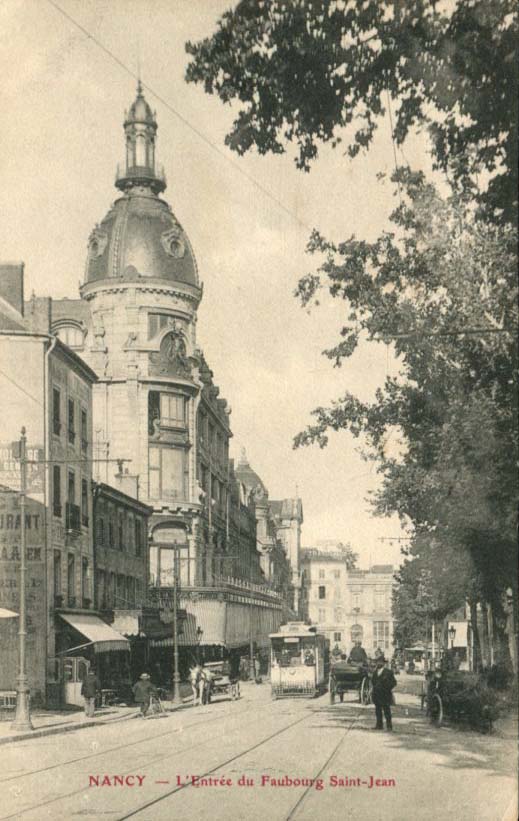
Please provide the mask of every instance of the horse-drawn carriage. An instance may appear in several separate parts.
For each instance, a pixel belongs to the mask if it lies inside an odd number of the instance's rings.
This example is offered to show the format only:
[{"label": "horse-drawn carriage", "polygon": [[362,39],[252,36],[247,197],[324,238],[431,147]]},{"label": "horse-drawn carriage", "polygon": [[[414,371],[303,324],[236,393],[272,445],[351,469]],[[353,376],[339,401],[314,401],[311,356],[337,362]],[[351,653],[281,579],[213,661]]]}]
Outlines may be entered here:
[{"label": "horse-drawn carriage", "polygon": [[224,661],[208,662],[203,665],[198,664],[190,669],[190,678],[193,694],[193,700],[194,704],[209,704],[215,696],[224,695],[230,695],[231,699],[234,700],[240,697],[240,691],[239,678],[231,676],[228,662]]},{"label": "horse-drawn carriage", "polygon": [[491,732],[493,721],[498,717],[497,702],[494,691],[488,687],[483,677],[476,673],[464,671],[435,670],[427,674],[422,686],[421,706],[433,724],[441,726],[445,717],[449,718],[454,721],[466,721],[470,726],[483,732]]},{"label": "horse-drawn carriage", "polygon": [[357,691],[359,702],[366,705],[370,703],[371,697],[372,686],[369,666],[365,663],[349,662],[342,660],[333,663],[330,668],[329,685],[330,704],[334,704],[337,695],[342,703],[344,698],[344,693],[348,691]]}]

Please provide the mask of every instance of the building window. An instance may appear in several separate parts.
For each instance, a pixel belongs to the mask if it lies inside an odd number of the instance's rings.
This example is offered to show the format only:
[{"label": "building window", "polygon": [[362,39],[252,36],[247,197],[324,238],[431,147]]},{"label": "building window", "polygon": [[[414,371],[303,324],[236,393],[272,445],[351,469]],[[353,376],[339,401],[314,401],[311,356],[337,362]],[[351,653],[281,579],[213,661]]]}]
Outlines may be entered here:
[{"label": "building window", "polygon": [[357,611],[360,612],[361,608],[361,596],[359,592],[354,592],[352,595],[352,607],[353,611]]},{"label": "building window", "polygon": [[336,587],[335,590],[335,599],[339,600],[342,599],[342,592],[340,587]]},{"label": "building window", "polygon": [[75,504],[75,473],[72,471],[68,471],[68,486],[67,501],[71,504]]},{"label": "building window", "polygon": [[83,348],[84,338],[83,331],[75,325],[66,325],[60,327],[55,331],[56,335],[63,343],[72,348]]},{"label": "building window", "polygon": [[335,622],[339,624],[343,623],[343,611],[341,607],[335,609],[334,614],[334,618]]},{"label": "building window", "polygon": [[184,499],[186,494],[186,452],[182,449],[167,447],[153,447],[149,448],[149,498],[154,499]]},{"label": "building window", "polygon": [[56,517],[61,517],[62,513],[61,498],[61,471],[60,466],[54,464],[53,469],[53,512]]},{"label": "building window", "polygon": [[143,541],[142,534],[143,533],[142,522],[141,520],[136,518],[135,521],[135,531],[134,529],[135,537],[135,553],[139,558],[142,554]]},{"label": "building window", "polygon": [[74,400],[70,399],[68,401],[68,439],[71,444],[73,444],[75,440],[76,435],[75,430],[75,413]]},{"label": "building window", "polygon": [[73,607],[76,605],[75,590],[75,558],[73,554],[68,554],[67,571],[67,592],[68,606]]},{"label": "building window", "polygon": [[110,548],[114,548],[114,528],[112,518],[110,517],[108,524],[108,538],[109,546]]},{"label": "building window", "polygon": [[326,622],[326,610],[324,609],[319,609],[318,614],[318,619],[319,623],[323,623]]},{"label": "building window", "polygon": [[334,642],[338,643],[342,641],[342,636],[341,632],[334,632]]},{"label": "building window", "polygon": [[91,603],[89,593],[89,565],[87,557],[82,557],[82,577],[81,581],[82,589],[82,607],[89,608]]},{"label": "building window", "polygon": [[325,599],[326,597],[326,588],[324,585],[320,585],[318,589],[318,598],[321,599]]},{"label": "building window", "polygon": [[110,582],[109,599],[111,607],[116,606],[116,575],[113,571],[110,574]]},{"label": "building window", "polygon": [[325,570],[323,569],[319,569],[319,579],[324,579],[325,577]]},{"label": "building window", "polygon": [[[61,565],[61,555],[60,551],[56,550],[54,552],[53,579],[53,583],[55,602],[55,606],[61,606],[61,599],[62,583],[61,572],[62,574]],[[58,599],[60,600],[58,603]]]},{"label": "building window", "polygon": [[88,435],[87,414],[86,410],[81,409],[81,449],[83,452],[87,452],[88,442]]},{"label": "building window", "polygon": [[185,413],[186,401],[184,396],[174,394],[160,393],[160,419],[161,425],[169,427],[185,427]]},{"label": "building window", "polygon": [[81,506],[82,526],[88,527],[89,522],[88,509],[88,483],[86,479],[82,479],[81,486]]},{"label": "building window", "polygon": [[375,621],[373,624],[373,648],[375,649],[379,647],[384,650],[389,650],[390,646],[389,637],[389,622],[379,621]]},{"label": "building window", "polygon": [[124,519],[123,514],[124,513],[120,512],[118,518],[118,549],[123,551],[124,541]]},{"label": "building window", "polygon": [[97,522],[97,540],[99,545],[104,545],[105,541],[105,534],[104,519],[100,517]]},{"label": "building window", "polygon": [[341,573],[340,569],[335,569],[334,572],[334,578],[336,579],[340,579],[341,577]]},{"label": "building window", "polygon": [[60,393],[59,389],[55,388],[53,390],[53,433],[58,436],[60,435],[61,427],[61,400]]}]

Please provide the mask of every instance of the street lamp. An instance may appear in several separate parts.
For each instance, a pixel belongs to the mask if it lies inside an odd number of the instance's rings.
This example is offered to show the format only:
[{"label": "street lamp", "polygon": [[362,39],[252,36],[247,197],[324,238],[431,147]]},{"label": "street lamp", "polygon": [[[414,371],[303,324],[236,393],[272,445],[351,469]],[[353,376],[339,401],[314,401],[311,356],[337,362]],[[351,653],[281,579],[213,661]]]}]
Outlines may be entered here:
[{"label": "street lamp", "polygon": [[26,429],[22,426],[20,442],[20,495],[20,583],[19,628],[18,632],[19,642],[19,673],[17,679],[17,693],[16,712],[12,727],[15,731],[28,731],[34,729],[30,717],[30,693],[26,668],[26,548],[25,513],[27,482],[26,443]]},{"label": "street lamp", "polygon": [[204,630],[199,626],[198,626],[196,631],[197,643],[197,654],[196,656],[197,664],[199,664],[200,658],[200,654],[199,650]]},{"label": "street lamp", "polygon": [[451,642],[451,651],[453,648],[454,639],[456,634],[456,629],[452,624],[451,626],[448,630],[448,634]]}]

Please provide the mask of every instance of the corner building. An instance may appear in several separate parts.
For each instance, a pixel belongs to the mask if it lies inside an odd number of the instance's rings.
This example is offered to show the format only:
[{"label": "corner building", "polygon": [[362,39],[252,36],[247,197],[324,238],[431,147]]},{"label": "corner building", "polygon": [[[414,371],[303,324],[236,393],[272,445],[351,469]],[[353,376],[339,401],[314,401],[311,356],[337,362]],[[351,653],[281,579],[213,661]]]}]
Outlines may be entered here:
[{"label": "corner building", "polygon": [[[151,584],[160,590],[172,586],[175,569],[181,584],[181,606],[196,618],[201,645],[246,647],[250,641],[263,642],[282,620],[282,597],[266,585],[253,539],[231,540],[232,523],[241,516],[250,521],[247,505],[231,491],[232,467],[229,462],[230,410],[214,384],[211,373],[196,342],[197,309],[202,297],[202,287],[193,250],[186,234],[167,202],[160,197],[167,183],[155,160],[157,123],[139,84],[135,100],[124,120],[126,157],[114,183],[122,193],[90,236],[81,300],[62,300],[56,305],[54,331],[83,357],[99,377],[93,392],[94,460],[126,460],[118,465],[110,461],[94,463],[94,478],[110,485],[121,468],[138,483],[139,499],[153,508],[149,531]],[[233,618],[233,605],[240,606],[240,618]],[[226,625],[232,625],[232,638],[227,632]]]}]

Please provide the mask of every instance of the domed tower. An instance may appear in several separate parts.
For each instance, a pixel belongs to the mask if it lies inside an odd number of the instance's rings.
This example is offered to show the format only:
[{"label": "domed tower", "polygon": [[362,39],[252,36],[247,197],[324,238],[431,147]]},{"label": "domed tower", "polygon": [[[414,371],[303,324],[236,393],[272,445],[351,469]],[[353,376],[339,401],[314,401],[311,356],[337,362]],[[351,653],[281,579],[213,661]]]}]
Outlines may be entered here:
[{"label": "domed tower", "polygon": [[[100,461],[94,465],[94,477],[112,484],[115,480],[135,494],[137,481],[139,497],[154,507],[153,537],[188,548],[196,537],[195,521],[200,511],[200,490],[196,478],[196,414],[202,382],[199,377],[199,356],[196,346],[196,313],[202,294],[195,257],[188,238],[167,202],[159,197],[166,187],[165,175],[157,165],[155,156],[157,121],[138,83],[136,99],[126,114],[124,124],[126,156],[123,168],[118,168],[115,185],[122,193],[89,237],[85,277],[80,294],[89,307],[82,355],[100,377],[94,392],[94,459],[125,459],[123,472],[116,463]],[[185,565],[194,573],[194,565]]]}]

